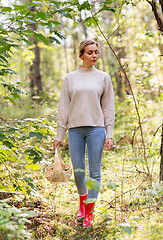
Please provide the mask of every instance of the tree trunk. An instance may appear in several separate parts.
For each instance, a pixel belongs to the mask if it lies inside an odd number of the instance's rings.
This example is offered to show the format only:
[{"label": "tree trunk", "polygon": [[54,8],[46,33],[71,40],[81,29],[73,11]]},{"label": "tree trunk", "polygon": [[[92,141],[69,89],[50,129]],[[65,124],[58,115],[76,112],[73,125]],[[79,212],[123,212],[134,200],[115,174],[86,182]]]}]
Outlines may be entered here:
[{"label": "tree trunk", "polygon": [[38,45],[37,44],[36,42],[35,44],[35,50],[34,48],[35,55],[34,64],[35,76],[35,80],[37,88],[37,95],[41,95],[40,94],[42,91],[42,84],[40,70],[40,49]]},{"label": "tree trunk", "polygon": [[[35,84],[35,77],[34,64],[34,60],[33,62],[30,66],[30,75],[29,77],[30,81],[30,85],[31,99],[35,94],[34,88]],[[34,24],[30,24],[29,27],[30,27],[32,31],[36,31],[36,25]],[[36,41],[34,37],[30,37],[29,40],[29,41],[34,43],[35,45],[35,41]],[[29,10],[31,11],[35,11],[35,7],[31,5],[30,5]],[[29,3],[31,4],[32,3],[31,0],[29,0]]]},{"label": "tree trunk", "polygon": [[[67,36],[64,41],[63,47],[64,47],[65,60],[66,68],[66,72],[69,73],[69,68],[68,55],[67,46],[67,42],[66,38],[67,40]],[[61,27],[63,30],[66,37],[69,33],[69,30],[67,26],[67,22],[64,22],[63,20],[63,16],[61,16],[60,21],[61,23]]]},{"label": "tree trunk", "polygon": [[[86,40],[88,36],[88,35],[86,26],[84,25],[86,24],[82,24],[83,33],[85,37]],[[83,21],[81,14],[81,11],[80,14],[80,18],[81,24]],[[86,17],[86,12],[85,14],[85,19]]]},{"label": "tree trunk", "polygon": [[161,4],[162,14],[163,12],[163,0],[159,0],[160,6]]},{"label": "tree trunk", "polygon": [[[163,33],[163,21],[161,17],[160,16],[159,9],[158,11],[156,0],[151,0],[153,1],[145,0],[151,5],[152,9],[153,13],[154,13],[155,19],[157,23],[158,27],[158,29],[161,33],[162,35]],[[162,14],[163,14],[163,0],[159,0],[159,2]]]},{"label": "tree trunk", "polygon": [[73,45],[73,54],[74,64],[74,68],[77,69],[78,65],[78,49],[77,51],[78,47],[77,48],[78,40],[78,33],[75,31],[76,32],[72,33]]},{"label": "tree trunk", "polygon": [[[117,87],[116,89],[116,93],[121,100],[123,98],[122,87],[122,81],[119,74],[117,74],[120,72],[120,68],[119,66],[118,73],[116,73],[115,75]],[[125,58],[126,56],[125,48],[123,46],[121,47],[115,47],[115,51],[119,54],[117,54],[119,59],[120,59],[121,62],[121,59]],[[128,95],[129,93],[128,91],[127,93],[126,85],[125,86],[125,90]]]},{"label": "tree trunk", "polygon": [[65,58],[66,68],[66,72],[69,73],[69,68],[68,59],[67,46],[66,39],[64,42],[64,48]]},{"label": "tree trunk", "polygon": [[160,182],[163,181],[163,125],[162,123],[162,128],[161,141],[160,156],[161,154],[160,168]]},{"label": "tree trunk", "polygon": [[121,100],[123,98],[122,89],[122,82],[118,73],[115,73],[116,83],[117,84],[116,93]]},{"label": "tree trunk", "polygon": [[[33,61],[33,63],[30,67],[30,78],[31,82],[30,83],[31,96],[32,98],[35,94],[34,88],[36,84],[37,90],[37,95],[39,95],[42,91],[42,84],[40,70],[40,49],[38,45],[37,44],[36,39],[37,38],[33,37],[29,40],[35,45],[33,52],[34,50],[34,55],[35,57]],[[32,2],[33,1],[29,0],[30,5],[31,4],[29,8],[30,10],[30,11],[34,12],[36,10],[35,7],[36,6],[32,6]],[[33,23],[29,25],[32,31],[35,32],[36,30],[36,25],[37,24]]]},{"label": "tree trunk", "polygon": [[30,88],[31,98],[35,95],[34,90],[34,65],[32,65],[34,64],[30,65],[30,77],[29,75],[30,83]]},{"label": "tree trunk", "polygon": [[100,41],[99,44],[99,50],[100,48],[99,55],[100,59],[101,57],[102,63],[102,69],[105,73],[105,65],[104,56],[103,45]]},{"label": "tree trunk", "polygon": [[[162,65],[163,61],[163,49],[162,36],[163,35],[159,34],[159,41],[158,45],[160,52],[160,59],[159,57],[160,61],[160,72],[163,72],[163,63]],[[161,77],[158,77],[158,96],[161,96],[162,88],[161,81],[162,81]]]}]

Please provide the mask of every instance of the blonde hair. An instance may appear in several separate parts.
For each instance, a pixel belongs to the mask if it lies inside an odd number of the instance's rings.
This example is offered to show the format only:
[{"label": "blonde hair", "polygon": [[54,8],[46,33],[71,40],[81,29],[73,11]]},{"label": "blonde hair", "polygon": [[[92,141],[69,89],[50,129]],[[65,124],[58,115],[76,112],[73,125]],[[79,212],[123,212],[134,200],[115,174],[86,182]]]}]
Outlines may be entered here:
[{"label": "blonde hair", "polygon": [[97,42],[96,42],[93,40],[85,39],[87,40],[83,40],[80,44],[79,49],[79,57],[80,57],[84,54],[85,48],[85,47],[89,45],[96,44],[98,48],[98,46]]}]

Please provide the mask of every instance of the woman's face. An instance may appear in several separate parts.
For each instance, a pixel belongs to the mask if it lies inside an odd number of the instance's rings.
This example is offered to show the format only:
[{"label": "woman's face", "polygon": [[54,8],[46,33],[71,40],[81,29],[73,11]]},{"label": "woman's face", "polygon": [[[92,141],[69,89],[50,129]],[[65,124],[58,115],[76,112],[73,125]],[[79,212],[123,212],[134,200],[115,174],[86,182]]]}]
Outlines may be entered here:
[{"label": "woman's face", "polygon": [[87,45],[85,48],[85,50],[82,56],[80,57],[83,61],[83,67],[89,67],[93,66],[96,62],[98,58],[98,48],[96,44],[90,44],[92,45]]}]

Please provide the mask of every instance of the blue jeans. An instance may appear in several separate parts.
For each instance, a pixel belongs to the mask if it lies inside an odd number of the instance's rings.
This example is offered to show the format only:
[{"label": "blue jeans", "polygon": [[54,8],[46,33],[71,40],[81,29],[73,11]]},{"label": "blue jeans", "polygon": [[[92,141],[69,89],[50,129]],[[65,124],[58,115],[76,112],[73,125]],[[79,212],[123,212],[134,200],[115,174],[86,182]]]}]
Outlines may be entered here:
[{"label": "blue jeans", "polygon": [[[105,132],[104,127],[88,127],[82,126],[84,127],[77,127],[69,129],[68,134],[69,147],[71,159],[74,171],[75,182],[78,190],[79,195],[84,195],[88,193],[88,198],[93,198],[97,199],[98,194],[99,190],[96,189],[96,192],[94,189],[88,190],[87,189],[85,175],[85,159],[86,145],[87,147],[88,156],[89,172],[89,176],[93,179],[100,183],[101,181],[101,164],[103,147],[105,139]],[[84,170],[82,171],[78,171],[78,169]]]}]

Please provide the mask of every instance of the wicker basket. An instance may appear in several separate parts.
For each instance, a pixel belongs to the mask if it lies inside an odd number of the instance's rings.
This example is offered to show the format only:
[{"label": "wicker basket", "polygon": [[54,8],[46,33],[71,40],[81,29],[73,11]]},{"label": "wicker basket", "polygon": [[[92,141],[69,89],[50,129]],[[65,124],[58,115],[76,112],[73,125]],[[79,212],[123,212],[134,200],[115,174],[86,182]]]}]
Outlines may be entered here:
[{"label": "wicker basket", "polygon": [[45,171],[45,175],[48,181],[50,181],[52,183],[59,183],[64,182],[69,180],[72,174],[72,169],[70,165],[66,163],[63,163],[63,162],[61,158],[57,149],[57,147],[55,151],[55,156],[54,165],[49,165],[51,166],[46,167]]}]

